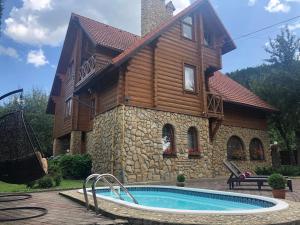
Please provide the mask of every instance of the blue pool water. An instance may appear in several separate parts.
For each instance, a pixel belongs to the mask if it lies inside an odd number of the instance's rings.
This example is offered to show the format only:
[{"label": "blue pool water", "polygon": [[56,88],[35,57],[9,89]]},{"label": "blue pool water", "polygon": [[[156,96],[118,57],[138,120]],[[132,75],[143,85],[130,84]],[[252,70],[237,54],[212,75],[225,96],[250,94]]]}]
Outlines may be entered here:
[{"label": "blue pool water", "polygon": [[[129,187],[128,189],[135,198],[138,201],[139,205],[158,208],[176,209],[183,210],[209,210],[220,211],[243,210],[248,210],[266,208],[274,206],[275,204],[270,202],[258,199],[228,195],[195,191],[175,189],[170,188],[144,187]],[[120,199],[108,189],[98,189],[96,194],[116,199]],[[125,201],[132,203],[132,200],[121,190],[121,195]]]}]

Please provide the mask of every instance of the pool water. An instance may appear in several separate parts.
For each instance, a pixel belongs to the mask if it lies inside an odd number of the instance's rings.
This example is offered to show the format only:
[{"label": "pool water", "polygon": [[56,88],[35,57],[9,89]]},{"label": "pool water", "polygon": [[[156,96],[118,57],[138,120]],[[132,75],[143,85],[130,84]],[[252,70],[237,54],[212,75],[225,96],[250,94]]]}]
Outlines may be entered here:
[{"label": "pool water", "polygon": [[[139,205],[150,207],[161,208],[173,209],[186,210],[211,210],[215,211],[248,210],[258,209],[270,207],[274,206],[275,204],[267,201],[245,197],[232,196],[219,194],[194,191],[190,191],[168,188],[141,188],[136,187],[134,188],[128,188],[129,191],[139,203]],[[119,199],[111,190],[105,189],[97,189],[97,195],[103,196],[115,199]],[[118,190],[124,200],[128,202],[132,203],[132,200],[122,191]]]}]

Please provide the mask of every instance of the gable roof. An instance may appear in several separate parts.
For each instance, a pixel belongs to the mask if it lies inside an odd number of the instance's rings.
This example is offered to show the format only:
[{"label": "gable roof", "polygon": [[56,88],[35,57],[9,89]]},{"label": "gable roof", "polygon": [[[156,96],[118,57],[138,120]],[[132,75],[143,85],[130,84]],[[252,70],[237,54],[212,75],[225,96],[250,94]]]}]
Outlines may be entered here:
[{"label": "gable roof", "polygon": [[215,12],[212,6],[208,0],[196,0],[196,1],[176,15],[172,17],[164,23],[157,28],[155,29],[139,40],[135,42],[127,49],[122,53],[113,59],[112,63],[116,66],[120,65],[133,55],[140,49],[158,37],[167,29],[180,19],[184,17],[196,9],[201,5],[205,5],[209,7],[209,8],[214,14],[220,25],[227,37],[226,40],[227,40],[225,44],[222,49],[222,53],[224,54],[235,49],[236,47],[232,39],[225,28],[221,21]]},{"label": "gable roof", "polygon": [[215,94],[221,95],[222,96],[224,101],[226,102],[243,105],[246,106],[258,108],[268,111],[278,111],[278,110],[270,105],[266,102],[261,99],[256,95],[252,92],[235,81],[220,72],[215,72],[213,76],[209,78],[209,83],[210,91]]},{"label": "gable roof", "polygon": [[73,19],[77,19],[83,30],[84,30],[94,43],[95,45],[99,45],[113,49],[117,50],[122,51],[126,49],[130,46],[136,41],[140,39],[140,37],[139,36],[123,30],[113,27],[80,15],[73,13],[72,12],[72,17]]}]

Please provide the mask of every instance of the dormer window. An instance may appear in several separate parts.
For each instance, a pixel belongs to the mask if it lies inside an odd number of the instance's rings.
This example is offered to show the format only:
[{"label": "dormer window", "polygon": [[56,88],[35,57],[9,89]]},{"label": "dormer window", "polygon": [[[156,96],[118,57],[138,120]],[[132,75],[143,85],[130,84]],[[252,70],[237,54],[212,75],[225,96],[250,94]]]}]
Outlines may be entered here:
[{"label": "dormer window", "polygon": [[188,39],[193,40],[194,38],[193,20],[193,18],[191,16],[189,16],[185,17],[182,21],[182,36]]}]

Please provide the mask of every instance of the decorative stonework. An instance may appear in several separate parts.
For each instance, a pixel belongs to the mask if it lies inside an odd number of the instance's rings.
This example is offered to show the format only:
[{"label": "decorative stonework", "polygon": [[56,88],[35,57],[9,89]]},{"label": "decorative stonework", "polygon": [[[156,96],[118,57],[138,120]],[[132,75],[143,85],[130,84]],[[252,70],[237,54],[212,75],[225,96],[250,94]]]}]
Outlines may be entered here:
[{"label": "decorative stonework", "polygon": [[[267,131],[251,129],[238,127],[225,126],[221,126],[219,130],[213,143],[213,158],[214,170],[215,176],[222,176],[230,174],[223,164],[223,160],[227,158],[227,142],[231,136],[237,136],[241,138],[244,144],[244,148],[246,155],[246,160],[240,161],[234,161],[241,169],[245,171],[249,170],[253,172],[257,166],[271,166],[271,153],[269,149],[270,142]],[[257,138],[261,140],[264,148],[265,157],[265,161],[251,161],[250,159],[249,146],[250,142],[253,138]]]},{"label": "decorative stonework", "polygon": [[[180,114],[147,109],[125,106],[120,106],[110,111],[99,115],[94,120],[94,130],[86,135],[86,146],[87,152],[93,157],[93,171],[99,173],[112,173],[126,183],[137,182],[166,181],[175,180],[178,173],[184,173],[188,179],[217,176],[222,175],[226,175],[229,173],[223,165],[223,160],[227,158],[227,141],[232,135],[236,135],[243,139],[245,145],[247,161],[237,161],[237,163],[243,170],[253,170],[258,165],[270,165],[271,161],[270,153],[268,149],[269,139],[266,131],[255,130],[237,127],[222,126],[218,132],[214,142],[210,143],[208,130],[208,119],[204,118]],[[162,129],[165,124],[170,124],[174,127],[175,133],[175,139],[176,157],[168,158],[163,157],[162,134]],[[249,161],[249,143],[253,137],[259,138],[264,145],[266,161],[261,162],[257,161]],[[198,132],[198,142],[201,149],[201,157],[188,157],[188,141],[187,132],[190,127],[195,127]]]},{"label": "decorative stonework", "polygon": [[162,23],[173,16],[173,13],[175,9],[173,4],[170,2],[166,5],[164,0],[142,0],[141,7],[141,13],[142,11],[141,18],[141,23],[142,27],[141,28],[142,36],[144,36],[151,31],[157,27]]}]

